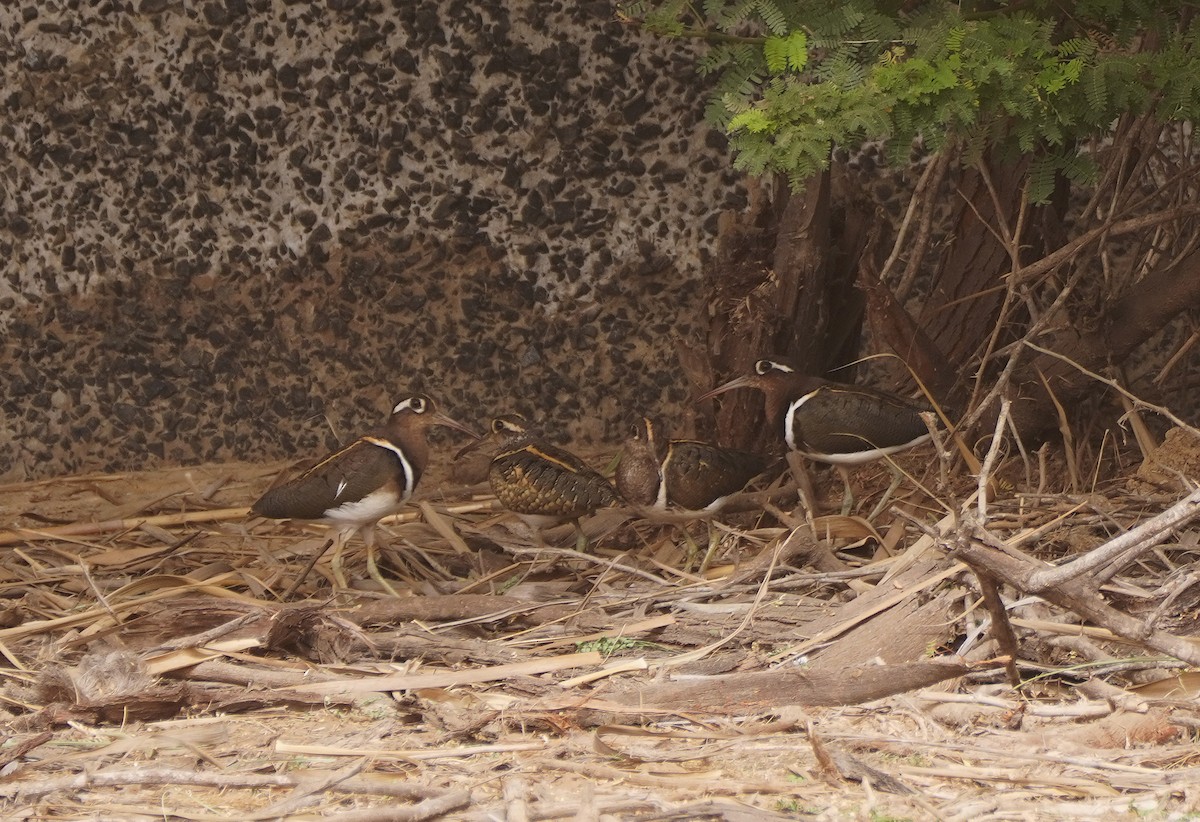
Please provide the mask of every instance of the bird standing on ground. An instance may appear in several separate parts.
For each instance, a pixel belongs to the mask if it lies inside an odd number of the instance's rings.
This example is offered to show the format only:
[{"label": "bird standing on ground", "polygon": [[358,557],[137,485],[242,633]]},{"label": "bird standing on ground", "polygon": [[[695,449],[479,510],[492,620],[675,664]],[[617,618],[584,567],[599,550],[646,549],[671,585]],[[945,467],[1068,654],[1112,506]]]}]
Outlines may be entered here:
[{"label": "bird standing on ground", "polygon": [[391,589],[379,574],[375,561],[375,527],[379,520],[398,511],[413,493],[428,463],[429,449],[425,434],[430,427],[438,425],[452,428],[478,439],[479,435],[462,423],[440,412],[431,398],[424,394],[414,394],[401,399],[393,408],[387,423],[376,432],[360,437],[345,447],[329,455],[301,474],[267,490],[251,507],[252,513],[268,518],[324,521],[337,529],[331,566],[337,586],[346,588],[341,556],[345,543],[357,530],[366,542],[369,573],[387,589]]},{"label": "bird standing on ground", "polygon": [[617,502],[616,494],[608,480],[575,455],[546,441],[538,428],[519,414],[506,414],[493,419],[489,437],[468,445],[459,451],[456,458],[480,447],[489,439],[499,443],[499,450],[492,459],[488,471],[489,484],[503,507],[515,513],[540,535],[540,529],[568,521],[574,522],[579,550],[586,548],[587,542],[578,519]]},{"label": "bird standing on ground", "polygon": [[[788,448],[811,460],[834,465],[844,481],[843,513],[847,513],[853,501],[847,467],[868,463],[914,447],[930,439],[930,432],[920,414],[933,409],[925,404],[871,388],[838,383],[800,373],[787,361],[778,357],[757,360],[753,373],[726,382],[699,397],[698,402],[737,388],[754,388],[763,392],[767,419],[781,434]],[[898,483],[898,476],[885,499]]]}]

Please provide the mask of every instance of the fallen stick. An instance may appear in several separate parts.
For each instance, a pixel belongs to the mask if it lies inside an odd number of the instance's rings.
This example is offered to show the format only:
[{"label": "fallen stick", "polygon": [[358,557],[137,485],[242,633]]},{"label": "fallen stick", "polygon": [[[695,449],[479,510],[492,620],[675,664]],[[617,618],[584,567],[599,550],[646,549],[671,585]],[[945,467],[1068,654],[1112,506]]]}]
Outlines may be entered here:
[{"label": "fallen stick", "polygon": [[[32,541],[51,540],[72,536],[93,535],[131,530],[145,524],[160,526],[170,526],[194,523],[246,519],[250,514],[250,508],[244,506],[238,507],[191,511],[88,522],[82,522],[44,528],[14,528],[0,532],[0,546]],[[446,513],[455,514],[470,513],[490,508],[491,502],[472,502],[443,507]],[[380,520],[383,525],[416,522],[423,517],[419,510],[402,512]]]},{"label": "fallen stick", "polygon": [[921,688],[977,670],[975,666],[954,657],[891,665],[863,665],[834,670],[825,670],[789,667],[765,671],[701,677],[681,678],[665,682],[656,682],[603,694],[605,700],[632,708],[664,709],[713,713],[738,713],[787,705],[820,706],[854,705]]},{"label": "fallen stick", "polygon": [[1029,575],[1027,584],[1033,587],[1026,590],[1036,593],[1074,580],[1106,565],[1120,557],[1122,564],[1127,564],[1166,539],[1180,527],[1200,516],[1200,488],[1166,510],[1062,566],[1040,568]]},{"label": "fallen stick", "polygon": [[411,690],[421,688],[445,688],[465,684],[473,684],[505,679],[511,676],[527,676],[573,668],[599,665],[605,660],[599,652],[586,652],[547,658],[537,658],[522,662],[484,668],[416,674],[407,674],[361,677],[341,677],[325,682],[295,686],[291,690],[304,693],[345,695],[365,692]]},{"label": "fallen stick", "polygon": [[[313,773],[293,775],[279,773],[267,774],[195,771],[190,769],[121,767],[117,769],[93,772],[87,771],[63,777],[0,783],[0,797],[31,798],[53,793],[78,791],[90,788],[133,785],[184,785],[221,788],[275,788],[288,789],[301,788],[314,777]],[[445,795],[437,789],[415,784],[405,778],[356,777],[336,784],[329,790],[359,794],[373,794],[411,800],[421,800],[440,797]]]},{"label": "fallen stick", "polygon": [[204,510],[90,522],[84,522],[38,529],[18,528],[0,532],[0,546],[39,540],[51,540],[69,536],[93,535],[131,530],[145,524],[165,526],[246,518],[249,512],[247,507]]},{"label": "fallen stick", "polygon": [[468,805],[472,799],[468,790],[449,792],[436,797],[431,797],[409,807],[400,807],[390,804],[377,807],[350,811],[322,817],[333,822],[418,822],[440,818],[452,811]]}]

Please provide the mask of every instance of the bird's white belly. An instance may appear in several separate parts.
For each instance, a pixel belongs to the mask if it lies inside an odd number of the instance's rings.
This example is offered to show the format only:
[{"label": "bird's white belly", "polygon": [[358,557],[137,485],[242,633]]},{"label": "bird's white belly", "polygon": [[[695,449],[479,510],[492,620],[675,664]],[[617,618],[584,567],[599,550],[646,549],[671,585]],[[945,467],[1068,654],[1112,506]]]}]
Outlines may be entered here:
[{"label": "bird's white belly", "polygon": [[886,456],[900,452],[916,446],[930,439],[930,434],[925,434],[906,443],[883,448],[875,448],[859,452],[840,454],[825,454],[800,450],[798,452],[807,459],[837,465],[860,465],[874,461]]},{"label": "bird's white belly", "polygon": [[399,510],[403,501],[392,491],[380,490],[371,493],[356,502],[349,502],[327,509],[324,514],[325,518],[331,522],[349,525],[361,525],[374,522]]}]

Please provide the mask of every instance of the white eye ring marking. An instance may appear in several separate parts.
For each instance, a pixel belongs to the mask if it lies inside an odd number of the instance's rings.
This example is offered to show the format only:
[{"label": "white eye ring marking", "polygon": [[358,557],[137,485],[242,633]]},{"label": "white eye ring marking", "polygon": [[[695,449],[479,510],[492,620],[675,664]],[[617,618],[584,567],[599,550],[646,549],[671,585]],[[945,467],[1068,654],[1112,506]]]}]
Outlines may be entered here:
[{"label": "white eye ring marking", "polygon": [[426,409],[426,401],[420,397],[410,397],[401,401],[393,408],[392,413],[395,414],[406,408],[418,414],[424,413]]},{"label": "white eye ring marking", "polygon": [[794,369],[781,363],[769,360],[760,360],[756,366],[756,370],[759,375],[764,375],[770,371],[774,370],[786,373],[794,373]]}]

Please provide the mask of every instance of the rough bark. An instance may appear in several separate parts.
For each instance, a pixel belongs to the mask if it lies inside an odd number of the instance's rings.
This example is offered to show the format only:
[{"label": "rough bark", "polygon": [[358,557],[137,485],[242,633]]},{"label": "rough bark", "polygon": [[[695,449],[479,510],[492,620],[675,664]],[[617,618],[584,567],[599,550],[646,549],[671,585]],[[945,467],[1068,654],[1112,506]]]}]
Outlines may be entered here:
[{"label": "rough bark", "polygon": [[[774,200],[746,222],[728,221],[723,225],[715,295],[716,309],[709,338],[716,373],[720,379],[748,372],[756,359],[773,353],[791,356],[803,370],[824,371],[823,337],[813,332],[826,326],[828,306],[824,298],[830,228],[829,181],[827,172],[814,177],[800,192],[789,192],[784,185],[776,185]],[[763,449],[777,439],[763,424],[762,399],[753,392],[734,392],[722,403],[716,424],[722,440],[740,447]]]},{"label": "rough bark", "polygon": [[976,169],[965,169],[956,192],[955,214],[949,233],[951,242],[935,273],[933,287],[918,322],[934,345],[958,373],[955,382],[962,389],[964,372],[971,372],[970,365],[993,328],[1003,299],[1002,276],[1014,267],[1009,252],[998,236],[998,225],[1014,225],[1020,205],[1029,161],[1023,160],[1016,163],[993,162],[988,174]]},{"label": "rough bark", "polygon": [[[1042,346],[1095,373],[1124,363],[1138,346],[1149,339],[1175,317],[1186,310],[1200,308],[1200,253],[1198,249],[1173,266],[1156,270],[1137,283],[1109,306],[1096,330],[1082,333],[1073,327],[1060,331],[1053,341]],[[1015,400],[1012,406],[1012,418],[1022,436],[1033,442],[1057,429],[1058,423],[1053,404],[1043,385],[1042,376],[1063,407],[1073,407],[1098,390],[1094,380],[1071,363],[1050,355],[1038,353],[1019,372]]]},{"label": "rough bark", "polygon": [[740,673],[678,681],[653,682],[605,695],[612,702],[647,710],[662,709],[718,713],[730,713],[777,708],[782,705],[828,706],[859,704],[932,685],[971,672],[971,666],[959,659],[950,657],[889,665],[863,665],[833,670],[815,670],[803,668],[783,668],[769,671]]}]

